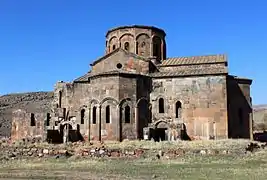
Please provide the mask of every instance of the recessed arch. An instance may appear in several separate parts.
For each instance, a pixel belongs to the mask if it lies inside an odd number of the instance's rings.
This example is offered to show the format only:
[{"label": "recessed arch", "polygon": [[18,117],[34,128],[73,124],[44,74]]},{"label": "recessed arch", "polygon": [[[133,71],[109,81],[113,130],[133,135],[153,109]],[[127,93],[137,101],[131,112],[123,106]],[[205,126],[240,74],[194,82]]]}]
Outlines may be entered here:
[{"label": "recessed arch", "polygon": [[150,52],[151,40],[149,35],[145,33],[141,33],[136,36],[136,54],[144,56],[146,56],[150,55]]},{"label": "recessed arch", "polygon": [[136,36],[136,40],[138,40],[138,38],[142,37],[140,36],[148,37],[146,38],[150,39],[150,36],[146,33],[141,33]]},{"label": "recessed arch", "polygon": [[154,99],[157,101],[161,98],[163,98],[166,102],[166,98],[164,94],[160,94]]},{"label": "recessed arch", "polygon": [[67,125],[65,124],[69,124],[71,127],[75,127],[76,123],[75,125],[72,121],[63,121],[59,124],[62,126]]},{"label": "recessed arch", "polygon": [[144,100],[148,103],[149,103],[148,98],[144,97],[142,97],[138,99],[136,103],[136,107],[139,105],[140,101]]},{"label": "recessed arch", "polygon": [[121,39],[126,36],[128,36],[134,39],[134,35],[130,33],[126,33],[124,34],[119,37],[119,41],[121,42]]},{"label": "recessed arch", "polygon": [[108,43],[109,41],[109,45],[112,41],[113,42],[118,40],[118,37],[117,36],[113,36],[109,39]]},{"label": "recessed arch", "polygon": [[118,48],[119,44],[119,40],[117,36],[113,36],[109,39],[108,44],[108,50],[109,52],[113,51]]},{"label": "recessed arch", "polygon": [[91,99],[89,103],[90,105],[95,104],[99,104],[100,101],[96,99]]},{"label": "recessed arch", "polygon": [[161,59],[162,52],[161,48],[162,40],[159,36],[153,36],[152,38],[152,42],[153,48],[152,46],[153,50],[153,56],[158,57],[156,58]]},{"label": "recessed arch", "polygon": [[137,135],[138,139],[141,139],[143,136],[143,129],[144,127],[148,127],[148,125],[151,121],[150,120],[149,107],[149,103],[147,98],[145,97],[140,97],[136,103],[137,112],[136,116],[137,120]]},{"label": "recessed arch", "polygon": [[167,122],[163,120],[160,120],[156,122],[154,126],[154,128],[169,128],[169,126]]},{"label": "recessed arch", "polygon": [[112,103],[113,104],[117,106],[119,103],[115,98],[111,97],[107,97],[103,99],[99,104],[101,105],[107,101],[111,101]]},{"label": "recessed arch", "polygon": [[119,103],[119,106],[121,106],[127,103],[128,105],[130,103],[132,106],[132,102],[130,98],[124,98],[126,99],[122,99]]}]

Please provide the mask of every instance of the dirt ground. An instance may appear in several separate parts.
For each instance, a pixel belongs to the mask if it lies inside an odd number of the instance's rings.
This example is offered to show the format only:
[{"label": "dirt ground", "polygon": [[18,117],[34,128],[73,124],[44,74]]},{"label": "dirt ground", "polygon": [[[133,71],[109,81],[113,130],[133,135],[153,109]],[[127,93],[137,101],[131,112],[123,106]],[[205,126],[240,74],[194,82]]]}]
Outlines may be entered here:
[{"label": "dirt ground", "polygon": [[267,153],[265,149],[258,152],[241,156],[225,155],[216,155],[212,156],[208,155],[190,156],[184,156],[174,160],[162,159],[156,159],[146,158],[134,160],[116,159],[85,159],[72,157],[68,159],[43,159],[21,160],[12,160],[4,162],[0,164],[0,179],[71,179],[87,179],[98,180],[102,179],[119,180],[125,180],[129,179],[136,180],[156,179],[169,180],[199,180],[204,179],[217,180],[222,179],[249,180],[256,179],[258,180],[263,179],[265,180],[267,176]]}]

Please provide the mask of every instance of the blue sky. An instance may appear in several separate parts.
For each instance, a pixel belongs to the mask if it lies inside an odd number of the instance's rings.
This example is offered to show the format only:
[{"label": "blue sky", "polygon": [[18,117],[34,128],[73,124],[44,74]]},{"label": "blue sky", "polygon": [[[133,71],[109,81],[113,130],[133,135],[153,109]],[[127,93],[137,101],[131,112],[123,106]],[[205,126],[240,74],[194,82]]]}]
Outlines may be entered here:
[{"label": "blue sky", "polygon": [[1,61],[0,82],[0,94],[4,94],[16,92],[41,91],[52,90],[57,80],[70,81],[88,71],[91,62],[104,54],[105,34],[108,29],[116,26],[137,24],[146,25],[153,25],[164,29],[167,34],[167,56],[186,56],[224,53],[228,55],[230,73],[236,75],[253,79],[252,91],[253,103],[258,104],[267,103],[266,89],[267,53],[267,0],[261,0],[183,0],[171,0],[167,1],[155,0],[137,0],[133,1],[111,0],[101,0],[95,1],[89,0],[0,0],[0,57]]}]

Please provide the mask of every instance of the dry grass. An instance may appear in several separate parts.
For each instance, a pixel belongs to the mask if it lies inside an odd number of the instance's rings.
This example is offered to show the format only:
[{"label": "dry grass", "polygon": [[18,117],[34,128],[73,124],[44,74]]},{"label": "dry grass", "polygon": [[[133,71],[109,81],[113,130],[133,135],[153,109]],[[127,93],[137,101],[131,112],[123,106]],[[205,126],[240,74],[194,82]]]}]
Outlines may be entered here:
[{"label": "dry grass", "polygon": [[[49,148],[53,147],[61,149],[59,148],[70,148],[74,146],[74,147],[78,148],[99,147],[104,145],[105,147],[113,149],[137,149],[139,148],[156,150],[163,149],[179,149],[177,148],[186,149],[216,149],[220,150],[225,149],[239,149],[243,148],[248,145],[252,141],[245,139],[240,139],[236,140],[230,139],[226,139],[228,140],[206,140],[184,141],[175,141],[171,142],[165,141],[160,142],[148,141],[142,141],[136,140],[130,141],[126,140],[122,142],[112,141],[105,141],[103,145],[98,142],[93,142],[93,144],[87,143],[71,144],[57,144],[59,145],[49,144],[45,142],[43,143],[26,144],[19,141],[15,142],[10,146],[21,147],[27,146],[30,147]],[[2,141],[2,145],[8,145],[8,143]]]},{"label": "dry grass", "polygon": [[267,151],[261,151],[254,154],[247,155],[243,157],[227,156],[187,156],[174,160],[155,160],[149,159],[127,160],[93,159],[89,160],[83,159],[67,159],[31,160],[19,160],[7,162],[0,165],[0,178],[23,179],[123,179],[162,179],[174,180],[207,179],[213,180],[226,179],[240,179],[244,180],[259,179],[266,179],[267,173]]},{"label": "dry grass", "polygon": [[[113,159],[83,159],[79,158],[59,159],[45,159],[23,160],[16,160],[10,161],[0,164],[0,178],[11,179],[120,179],[124,180],[129,179],[173,179],[177,180],[204,179],[216,180],[223,179],[239,179],[244,180],[259,179],[266,179],[267,173],[267,153],[264,149],[256,153],[236,156],[232,155],[216,155],[210,156],[206,155],[202,156],[186,155],[174,160],[169,160],[163,159],[157,160],[150,158],[133,160]],[[139,148],[144,148],[156,150],[163,149],[179,148],[190,149],[243,149],[251,141],[245,140],[219,140],[217,141],[197,141],[187,142],[183,141],[173,142],[162,142],[132,141],[125,141],[121,143],[113,142],[104,142],[108,148],[124,149]],[[45,143],[37,145],[42,147],[51,145]],[[78,148],[90,146],[86,143]]]}]

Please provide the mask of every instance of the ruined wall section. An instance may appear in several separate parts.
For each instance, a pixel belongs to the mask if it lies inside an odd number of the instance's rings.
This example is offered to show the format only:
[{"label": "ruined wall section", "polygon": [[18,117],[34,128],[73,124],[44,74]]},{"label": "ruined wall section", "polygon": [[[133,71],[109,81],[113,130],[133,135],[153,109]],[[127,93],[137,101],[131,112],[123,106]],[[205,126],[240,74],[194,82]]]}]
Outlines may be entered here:
[{"label": "ruined wall section", "polygon": [[12,124],[11,137],[12,141],[27,139],[38,138],[42,140],[45,140],[45,133],[46,129],[45,128],[46,124],[45,123],[47,118],[45,113],[34,113],[28,112],[24,110],[19,109],[12,112]]},{"label": "ruined wall section", "polygon": [[20,109],[25,110],[32,113],[45,113],[50,111],[50,106],[53,99],[53,92],[31,92],[27,93],[23,93],[11,94],[0,96],[0,137],[11,137],[11,132],[12,112],[15,110]]},{"label": "ruined wall section", "polygon": [[[151,94],[150,99],[152,106],[152,112],[153,116],[152,119],[154,122],[159,120],[172,121],[174,120],[185,123],[188,135],[195,138],[206,139],[215,136],[216,139],[227,138],[228,134],[227,129],[228,128],[227,121],[227,107],[226,76],[202,76],[204,77],[199,77],[167,78],[153,79],[153,91]],[[178,113],[181,113],[178,119],[176,117],[176,104],[179,100],[181,102],[182,110]],[[164,102],[164,113],[159,113],[159,99],[162,98]]]},{"label": "ruined wall section", "polygon": [[267,131],[267,105],[255,105],[253,108],[253,132],[260,132]]}]

